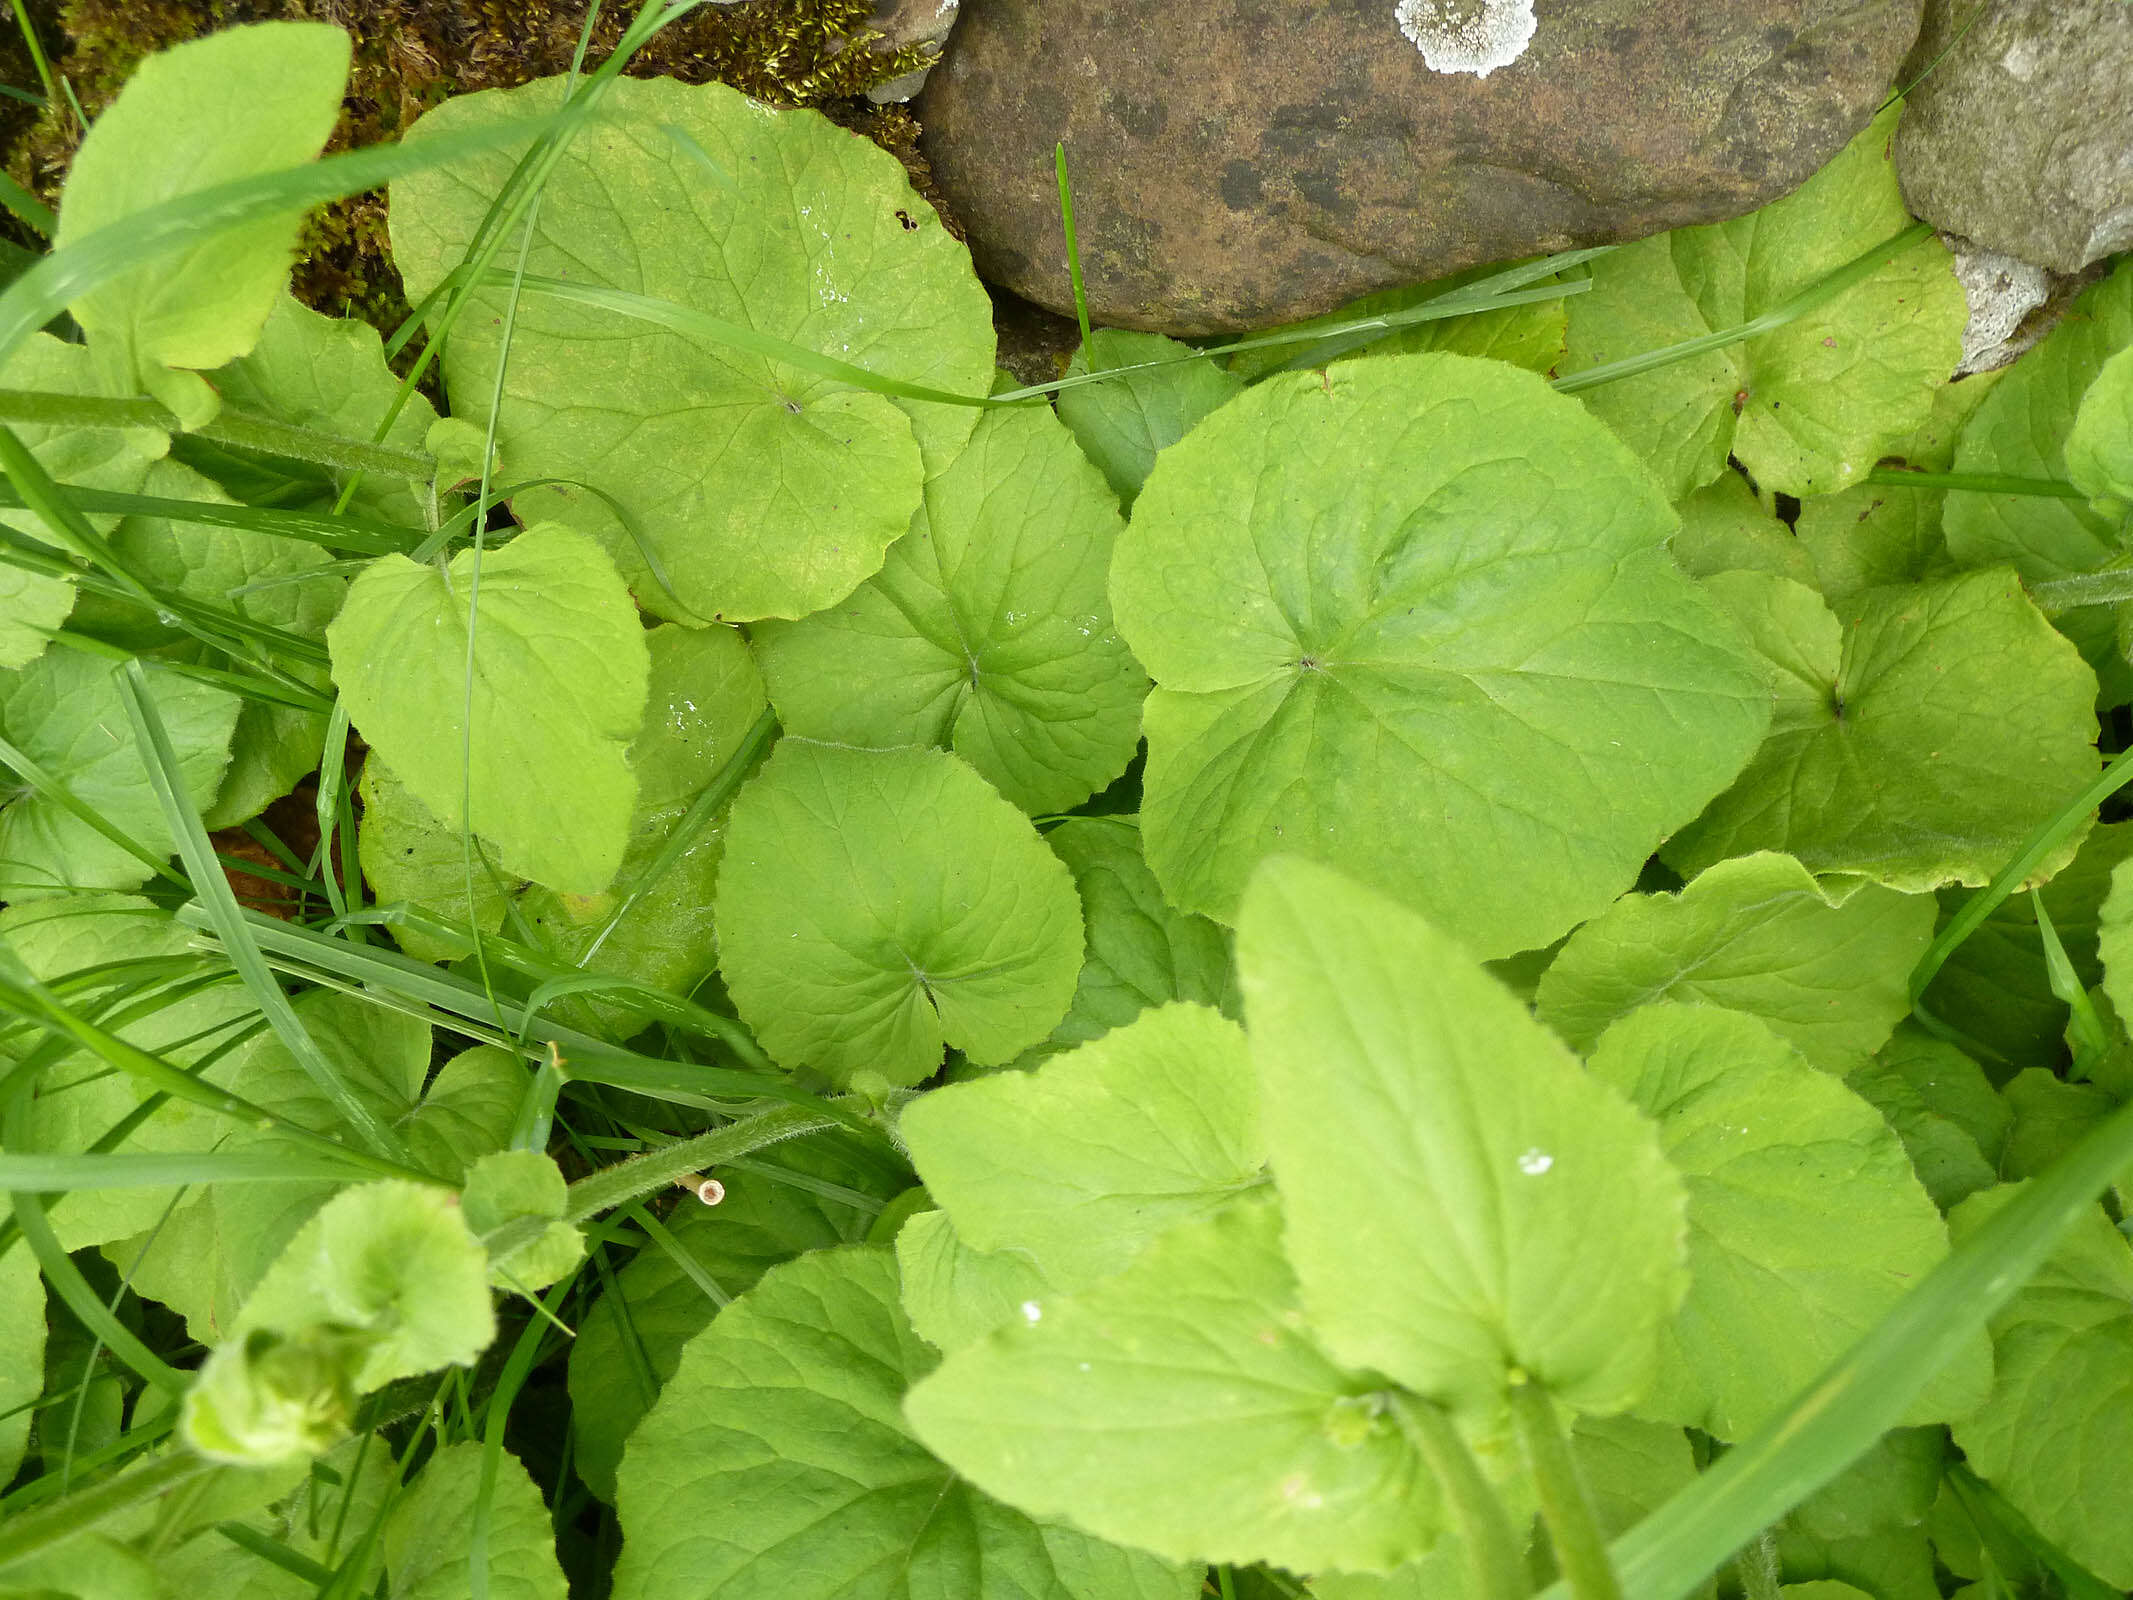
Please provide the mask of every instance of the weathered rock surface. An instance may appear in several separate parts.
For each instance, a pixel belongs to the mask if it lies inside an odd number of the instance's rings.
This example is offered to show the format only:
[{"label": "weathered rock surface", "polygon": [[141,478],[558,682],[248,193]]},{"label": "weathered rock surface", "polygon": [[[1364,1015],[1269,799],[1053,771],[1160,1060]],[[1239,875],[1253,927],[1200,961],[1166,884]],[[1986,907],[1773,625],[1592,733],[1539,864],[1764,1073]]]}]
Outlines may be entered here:
[{"label": "weathered rock surface", "polygon": [[1897,169],[1908,203],[1919,216],[1992,250],[2068,274],[2133,244],[2133,5],[2124,0],[1995,0],[1973,24],[1974,5],[1930,0],[1923,34],[1905,70],[1907,80],[1925,74],[1910,96],[1895,148]]},{"label": "weathered rock surface", "polygon": [[1923,0],[1261,0],[964,0],[962,20],[919,105],[928,157],[988,276],[1045,305],[1065,309],[1071,297],[1053,175],[1053,142],[1066,141],[1091,313],[1111,325],[1196,333],[1259,326],[1323,312],[1364,293],[1518,255],[1623,239],[1743,213],[1796,187],[1865,124],[1917,34]]}]

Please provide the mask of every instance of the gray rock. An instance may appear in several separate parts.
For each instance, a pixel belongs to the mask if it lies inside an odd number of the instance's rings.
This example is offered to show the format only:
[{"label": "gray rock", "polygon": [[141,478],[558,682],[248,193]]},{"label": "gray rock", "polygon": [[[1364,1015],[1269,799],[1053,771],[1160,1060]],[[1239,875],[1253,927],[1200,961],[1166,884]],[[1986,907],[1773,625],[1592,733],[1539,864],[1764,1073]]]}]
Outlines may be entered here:
[{"label": "gray rock", "polygon": [[2110,254],[2133,246],[2133,5],[2126,0],[1993,0],[1965,30],[1977,6],[1930,0],[1924,32],[1906,70],[1906,81],[1924,74],[1910,95],[1897,140],[1896,163],[1907,201],[1919,216],[1988,248],[2068,274]]},{"label": "gray rock", "polygon": [[[872,48],[882,52],[892,52],[911,45],[930,45],[937,51],[944,47],[958,18],[960,0],[876,0],[867,26],[881,36]],[[907,101],[918,95],[930,76],[931,67],[908,73],[868,90],[868,98],[876,104]]]},{"label": "gray rock", "polygon": [[1963,355],[1954,375],[1960,377],[2010,364],[2034,339],[2020,339],[2024,323],[2051,298],[2052,276],[2045,269],[2002,253],[1982,249],[1956,235],[1943,235],[1943,242],[1952,252],[1954,274],[1965,292],[1969,315],[1963,338]]},{"label": "gray rock", "polygon": [[1053,173],[1053,142],[1066,141],[1091,312],[1103,323],[1191,334],[1254,327],[1320,313],[1367,292],[1531,253],[1619,240],[1743,213],[1796,187],[1865,124],[1916,36],[1923,0],[1290,0],[966,0],[963,18],[919,105],[926,154],[988,277],[1057,310],[1071,305]]}]

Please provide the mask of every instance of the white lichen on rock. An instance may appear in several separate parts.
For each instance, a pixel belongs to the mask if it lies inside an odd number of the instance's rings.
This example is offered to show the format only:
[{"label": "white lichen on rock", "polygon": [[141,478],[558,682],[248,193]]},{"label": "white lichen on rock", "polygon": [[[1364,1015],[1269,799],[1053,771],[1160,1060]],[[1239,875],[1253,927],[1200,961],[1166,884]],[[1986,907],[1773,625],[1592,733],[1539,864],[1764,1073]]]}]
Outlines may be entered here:
[{"label": "white lichen on rock", "polygon": [[1533,38],[1537,25],[1532,0],[1398,0],[1394,15],[1401,32],[1417,47],[1429,69],[1443,74],[1470,73],[1482,78],[1520,58]]},{"label": "white lichen on rock", "polygon": [[1969,314],[1964,336],[1962,360],[1955,372],[1961,376],[2005,365],[2021,351],[2012,344],[2018,329],[2030,312],[2045,303],[2050,293],[2050,277],[2042,268],[2001,253],[1981,249],[1953,235],[1943,236],[1952,249],[1954,274],[1965,291]]}]

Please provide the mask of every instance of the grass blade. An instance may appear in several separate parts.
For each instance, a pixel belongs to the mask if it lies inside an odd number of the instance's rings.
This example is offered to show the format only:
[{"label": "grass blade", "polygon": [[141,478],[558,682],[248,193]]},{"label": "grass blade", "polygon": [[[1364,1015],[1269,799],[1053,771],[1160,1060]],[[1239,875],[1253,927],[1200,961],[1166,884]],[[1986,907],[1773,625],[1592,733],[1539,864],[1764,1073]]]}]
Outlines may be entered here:
[{"label": "grass blade", "polygon": [[189,193],[139,211],[48,255],[0,294],[0,362],[75,301],[101,285],[148,262],[195,246],[225,231],[382,186],[402,174],[449,162],[476,152],[538,136],[553,125],[556,118],[529,119],[432,135],[415,143],[371,147]]},{"label": "grass blade", "polygon": [[73,1191],[176,1187],[198,1184],[304,1180],[360,1181],[373,1175],[354,1163],[332,1155],[294,1152],[255,1151],[86,1155],[0,1152],[0,1189],[23,1193],[61,1193]]},{"label": "grass blade", "polygon": [[[366,555],[413,552],[423,537],[423,532],[369,519],[307,511],[188,500],[108,491],[70,485],[56,485],[59,496],[79,512],[152,517],[183,523],[240,530],[299,540],[338,552]],[[0,482],[0,509],[27,509],[26,503],[12,484]]]},{"label": "grass blade", "polygon": [[357,1098],[311,1038],[252,939],[245,914],[217,862],[200,817],[180,779],[176,754],[148,691],[146,673],[137,659],[115,677],[150,778],[191,879],[193,892],[222,941],[223,949],[282,1044],[374,1154],[399,1164],[414,1165],[405,1143]]},{"label": "grass blade", "polygon": [[[1642,1600],[1681,1600],[1760,1531],[1836,1476],[1901,1418],[1928,1381],[2046,1261],[2064,1233],[2133,1162],[2133,1102],[2115,1112],[1952,1252],[1877,1325],[1774,1419],[1650,1517],[1614,1542],[1611,1552],[1625,1592]],[[1542,1600],[1569,1600],[1568,1590],[1558,1582]]]},{"label": "grass blade", "polygon": [[1578,393],[1611,382],[1632,377],[1775,331],[1825,304],[1876,273],[1891,260],[1934,234],[1931,224],[1919,222],[1837,268],[1777,306],[1745,323],[1555,379],[1554,386],[1561,393]]}]

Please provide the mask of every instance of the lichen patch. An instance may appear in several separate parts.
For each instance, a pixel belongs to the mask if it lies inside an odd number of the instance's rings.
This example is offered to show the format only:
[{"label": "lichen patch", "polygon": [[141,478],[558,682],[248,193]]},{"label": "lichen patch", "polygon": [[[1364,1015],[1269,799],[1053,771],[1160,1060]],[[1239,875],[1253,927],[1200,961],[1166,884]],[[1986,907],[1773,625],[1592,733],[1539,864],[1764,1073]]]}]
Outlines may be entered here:
[{"label": "lichen patch", "polygon": [[1482,78],[1522,57],[1538,27],[1531,0],[1398,0],[1393,16],[1402,33],[1417,47],[1430,70],[1445,74],[1470,73]]}]

